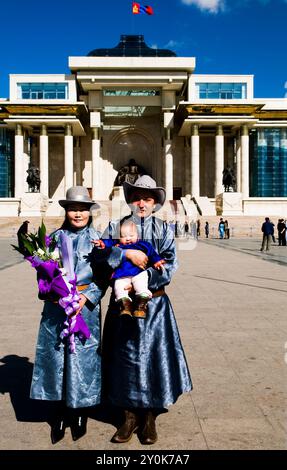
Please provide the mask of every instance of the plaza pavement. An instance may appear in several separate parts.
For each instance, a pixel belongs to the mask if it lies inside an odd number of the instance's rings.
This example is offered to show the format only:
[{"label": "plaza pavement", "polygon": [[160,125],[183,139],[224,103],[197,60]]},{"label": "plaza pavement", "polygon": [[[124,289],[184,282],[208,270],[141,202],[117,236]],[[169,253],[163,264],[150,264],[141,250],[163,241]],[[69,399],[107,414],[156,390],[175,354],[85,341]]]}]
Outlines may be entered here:
[{"label": "plaza pavement", "polygon": [[[28,395],[41,308],[41,302],[37,298],[35,271],[14,252],[10,251],[9,240],[2,239],[0,245],[0,281],[2,288],[0,327],[0,424],[0,449],[19,450],[66,450],[70,449],[119,451],[128,449],[147,450],[262,449],[287,449],[287,422],[286,418],[287,400],[287,365],[284,360],[287,355],[287,326],[286,305],[287,283],[287,247],[273,247],[270,255],[259,253],[260,240],[202,240],[198,243],[178,241],[180,267],[167,290],[173,304],[194,385],[193,391],[180,397],[168,412],[158,416],[157,421],[159,440],[154,446],[141,446],[135,434],[128,444],[113,444],[109,441],[116,428],[106,420],[89,419],[87,436],[74,443],[67,428],[64,440],[55,445],[50,444],[49,429],[41,402],[29,400]],[[107,294],[102,305],[105,311],[108,298]]]}]

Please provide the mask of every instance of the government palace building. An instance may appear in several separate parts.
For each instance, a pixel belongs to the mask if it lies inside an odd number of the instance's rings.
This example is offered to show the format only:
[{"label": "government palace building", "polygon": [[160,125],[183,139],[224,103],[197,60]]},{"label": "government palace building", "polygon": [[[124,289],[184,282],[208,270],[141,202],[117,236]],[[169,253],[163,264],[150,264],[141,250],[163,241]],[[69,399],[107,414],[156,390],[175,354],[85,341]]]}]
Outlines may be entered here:
[{"label": "government palace building", "polygon": [[[65,198],[66,189],[74,185],[86,185],[95,201],[123,200],[123,192],[118,176],[129,163],[155,179],[158,185],[166,189],[167,201],[175,201],[183,207],[186,214],[254,216],[277,215],[287,216],[287,99],[254,98],[253,75],[210,75],[196,74],[196,59],[192,57],[178,57],[172,50],[148,48],[142,35],[122,35],[116,47],[92,50],[85,56],[68,58],[70,74],[10,74],[9,98],[0,98],[0,217],[17,216],[58,216],[64,213],[57,200]],[[27,170],[34,167],[40,170],[40,187],[32,188],[27,182]],[[226,188],[223,184],[223,175],[226,170],[232,174],[232,184]]]}]

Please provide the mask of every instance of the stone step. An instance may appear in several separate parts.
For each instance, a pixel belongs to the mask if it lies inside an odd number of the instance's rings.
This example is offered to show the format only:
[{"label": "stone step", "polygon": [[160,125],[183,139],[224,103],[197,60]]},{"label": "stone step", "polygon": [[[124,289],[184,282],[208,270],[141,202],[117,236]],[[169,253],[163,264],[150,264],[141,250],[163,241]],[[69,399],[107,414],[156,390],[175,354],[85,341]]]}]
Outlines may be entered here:
[{"label": "stone step", "polygon": [[[230,216],[227,218],[229,225],[231,237],[261,237],[261,226],[264,221],[264,217],[260,216]],[[170,222],[177,220],[180,224],[184,224],[185,220],[192,221],[186,217],[181,201],[168,201],[155,215]],[[93,212],[94,223],[95,227],[100,231],[104,230],[109,222],[112,218],[117,219],[116,212],[112,206],[111,201],[102,201],[101,210]],[[18,229],[22,223],[26,219],[22,217],[6,217],[0,219],[0,238],[16,238],[16,234]],[[210,231],[210,236],[218,237],[218,230],[219,216],[199,216],[201,232],[201,236],[204,236],[204,226],[206,221],[209,221]],[[62,225],[64,217],[44,217],[44,222],[47,228],[47,232],[50,233]],[[39,217],[29,217],[29,231],[35,232],[43,220]],[[125,203],[125,209],[118,212],[118,215],[122,217],[130,213],[129,207]],[[283,216],[279,215],[271,218],[275,226],[275,235],[277,238],[277,230],[276,228],[278,219]]]}]

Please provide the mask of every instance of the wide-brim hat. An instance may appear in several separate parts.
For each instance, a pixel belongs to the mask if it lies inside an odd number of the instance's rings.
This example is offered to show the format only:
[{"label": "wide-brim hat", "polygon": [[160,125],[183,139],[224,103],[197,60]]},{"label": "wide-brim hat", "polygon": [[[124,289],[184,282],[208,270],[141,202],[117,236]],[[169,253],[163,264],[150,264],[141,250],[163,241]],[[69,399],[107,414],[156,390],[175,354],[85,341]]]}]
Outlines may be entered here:
[{"label": "wide-brim hat", "polygon": [[91,199],[89,192],[87,188],[83,186],[74,186],[70,188],[69,188],[66,193],[66,199],[63,199],[58,201],[61,206],[65,208],[66,207],[71,204],[76,203],[86,204],[89,209],[93,206],[93,209],[96,209],[100,207],[95,201]]},{"label": "wide-brim hat", "polygon": [[143,175],[138,178],[134,184],[129,183],[124,181],[123,186],[126,203],[130,204],[132,195],[139,189],[142,191],[146,191],[148,194],[152,194],[157,204],[156,205],[155,211],[160,209],[163,205],[165,201],[166,197],[166,193],[165,189],[161,187],[157,187],[156,182],[148,175]]}]

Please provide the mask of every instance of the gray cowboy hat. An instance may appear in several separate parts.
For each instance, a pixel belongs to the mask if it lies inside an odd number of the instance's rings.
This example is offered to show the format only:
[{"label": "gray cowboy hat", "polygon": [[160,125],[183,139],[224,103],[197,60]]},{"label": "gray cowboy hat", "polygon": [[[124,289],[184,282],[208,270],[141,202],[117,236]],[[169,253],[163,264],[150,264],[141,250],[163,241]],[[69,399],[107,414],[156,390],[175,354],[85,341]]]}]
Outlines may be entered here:
[{"label": "gray cowboy hat", "polygon": [[67,206],[74,203],[78,203],[85,204],[87,205],[89,209],[93,206],[93,210],[100,207],[96,202],[92,200],[89,194],[89,192],[87,188],[83,186],[73,186],[67,190],[66,195],[66,199],[63,199],[58,201],[61,206],[65,208]]},{"label": "gray cowboy hat", "polygon": [[157,204],[155,210],[159,210],[164,203],[166,198],[166,192],[164,188],[156,186],[156,182],[148,175],[143,175],[138,178],[134,184],[129,183],[124,181],[123,186],[126,203],[131,204],[131,198],[132,194],[136,192],[138,189],[142,190],[146,190],[150,194],[152,194]]}]

